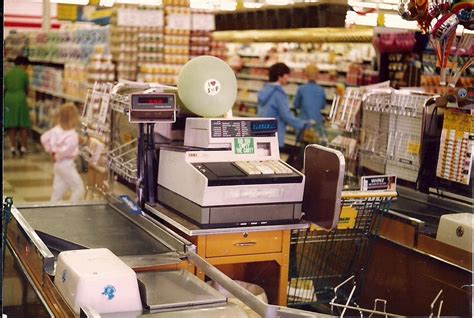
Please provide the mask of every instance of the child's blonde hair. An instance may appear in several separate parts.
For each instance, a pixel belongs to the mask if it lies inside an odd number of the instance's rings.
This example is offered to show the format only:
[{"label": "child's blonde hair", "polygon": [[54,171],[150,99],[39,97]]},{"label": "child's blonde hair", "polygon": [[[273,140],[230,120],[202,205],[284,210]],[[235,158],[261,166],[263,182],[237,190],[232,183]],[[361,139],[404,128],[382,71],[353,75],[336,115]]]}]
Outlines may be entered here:
[{"label": "child's blonde hair", "polygon": [[72,103],[65,103],[60,107],[58,117],[58,123],[63,130],[69,130],[77,128],[80,122],[80,118],[78,110],[76,106]]},{"label": "child's blonde hair", "polygon": [[312,64],[308,64],[305,68],[304,70],[304,74],[308,80],[316,80],[316,78],[318,74],[319,71],[316,65]]}]

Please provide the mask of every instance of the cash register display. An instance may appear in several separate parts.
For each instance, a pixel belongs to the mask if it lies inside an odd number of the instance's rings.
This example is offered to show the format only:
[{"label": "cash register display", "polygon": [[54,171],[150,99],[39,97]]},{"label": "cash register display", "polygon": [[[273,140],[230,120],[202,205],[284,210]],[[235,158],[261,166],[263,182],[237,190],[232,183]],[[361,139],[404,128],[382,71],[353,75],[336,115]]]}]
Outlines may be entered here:
[{"label": "cash register display", "polygon": [[272,120],[215,120],[211,121],[212,137],[215,138],[231,138],[242,137],[265,136],[272,136],[276,133],[277,129],[277,124],[276,120],[270,119]]}]

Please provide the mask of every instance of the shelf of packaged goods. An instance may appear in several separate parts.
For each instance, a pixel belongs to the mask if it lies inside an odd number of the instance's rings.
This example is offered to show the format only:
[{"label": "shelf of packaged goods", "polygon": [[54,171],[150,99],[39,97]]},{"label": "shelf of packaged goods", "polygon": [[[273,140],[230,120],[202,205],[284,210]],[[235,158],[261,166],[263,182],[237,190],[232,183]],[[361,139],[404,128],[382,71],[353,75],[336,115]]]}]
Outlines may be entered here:
[{"label": "shelf of packaged goods", "polygon": [[[237,74],[236,78],[240,79],[255,80],[264,81],[268,81],[268,77],[267,76],[263,76],[247,74]],[[343,83],[332,81],[317,81],[318,84],[322,86],[331,87],[335,86],[339,84],[343,84]],[[301,79],[289,78],[291,79],[287,80],[291,83],[304,84],[308,81]]]},{"label": "shelf of packaged goods", "polygon": [[[217,41],[241,43],[254,43],[258,42],[267,43],[281,42],[304,43],[326,43],[330,42],[335,43],[371,43],[374,33],[373,28],[355,28],[351,29],[341,28],[321,27],[323,28],[307,28],[260,30],[247,30],[217,31],[213,33],[213,39]],[[248,53],[246,56],[252,57],[254,53]],[[242,57],[244,52],[240,52]]]},{"label": "shelf of packaged goods", "polygon": [[248,104],[257,105],[258,103],[258,101],[256,100],[242,99],[244,98],[237,98],[236,101],[237,102]]},{"label": "shelf of packaged goods", "polygon": [[[249,91],[252,92],[259,92],[262,88],[263,87],[258,88],[252,87],[238,87],[238,90],[242,91],[243,90]],[[290,96],[295,96],[296,94],[296,92],[290,92],[286,91],[287,95]],[[326,100],[328,101],[332,101],[334,98],[334,96],[326,96]]]},{"label": "shelf of packaged goods", "polygon": [[33,86],[31,86],[29,87],[37,92],[38,92],[42,93],[56,97],[65,99],[65,100],[82,103],[85,101],[85,100],[86,99],[77,97],[64,94],[60,92],[58,92],[51,90],[39,87]]},{"label": "shelf of packaged goods", "polygon": [[[323,63],[319,63],[321,64],[316,64],[317,67],[320,72],[332,72],[347,73],[347,68],[341,69],[343,68],[337,68],[336,64]],[[244,63],[243,67],[248,68],[263,68],[268,69],[270,66],[266,64],[258,63]],[[307,63],[286,63],[289,68],[292,69],[303,69],[309,64]]]}]

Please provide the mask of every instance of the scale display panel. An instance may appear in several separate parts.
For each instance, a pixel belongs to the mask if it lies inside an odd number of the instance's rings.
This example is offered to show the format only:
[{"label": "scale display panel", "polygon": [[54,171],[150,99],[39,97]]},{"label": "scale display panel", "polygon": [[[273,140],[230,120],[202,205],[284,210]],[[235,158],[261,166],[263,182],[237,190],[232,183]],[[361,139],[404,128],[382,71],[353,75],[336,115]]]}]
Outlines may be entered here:
[{"label": "scale display panel", "polygon": [[129,114],[129,121],[133,123],[143,123],[166,122],[174,122],[176,118],[176,95],[171,93],[155,93],[151,94],[131,94],[131,102]]}]

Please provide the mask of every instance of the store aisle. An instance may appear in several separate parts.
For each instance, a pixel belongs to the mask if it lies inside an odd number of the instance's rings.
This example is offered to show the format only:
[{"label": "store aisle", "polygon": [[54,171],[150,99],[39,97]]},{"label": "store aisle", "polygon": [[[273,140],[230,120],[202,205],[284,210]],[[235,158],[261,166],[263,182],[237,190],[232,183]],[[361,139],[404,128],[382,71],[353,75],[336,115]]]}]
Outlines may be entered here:
[{"label": "store aisle", "polygon": [[18,156],[13,157],[9,151],[9,147],[5,147],[4,152],[4,175],[3,179],[4,189],[4,195],[13,197],[15,203],[26,202],[40,202],[49,201],[52,190],[53,170],[53,163],[49,155],[40,149],[39,145],[30,142],[29,149],[30,152],[25,156]]},{"label": "store aisle", "polygon": [[[4,170],[3,183],[5,196],[10,196],[14,199],[14,204],[22,203],[43,202],[49,201],[52,192],[53,172],[53,162],[49,154],[47,154],[37,142],[29,141],[29,153],[24,156],[18,156],[13,157],[9,150],[9,146],[5,146],[4,151]],[[86,174],[82,172],[81,176],[86,184]]]}]

